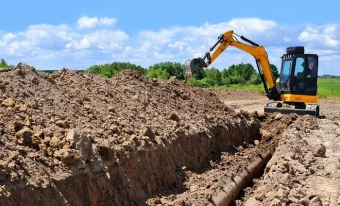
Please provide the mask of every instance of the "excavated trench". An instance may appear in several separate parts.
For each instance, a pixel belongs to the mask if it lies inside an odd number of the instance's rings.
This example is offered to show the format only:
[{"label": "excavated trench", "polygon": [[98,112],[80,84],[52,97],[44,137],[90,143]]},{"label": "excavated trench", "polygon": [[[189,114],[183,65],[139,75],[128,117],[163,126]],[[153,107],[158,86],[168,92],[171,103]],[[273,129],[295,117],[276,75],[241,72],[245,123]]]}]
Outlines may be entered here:
[{"label": "excavated trench", "polygon": [[272,156],[284,130],[298,118],[294,115],[288,116],[283,116],[279,114],[265,115],[262,116],[253,115],[260,123],[259,131],[261,136],[251,136],[250,141],[246,142],[236,143],[224,148],[223,151],[216,153],[209,162],[196,171],[188,170],[182,173],[183,177],[182,189],[173,190],[164,192],[152,197],[147,200],[147,205],[240,205],[248,199],[247,195],[254,189],[254,181],[262,176],[265,167]]}]

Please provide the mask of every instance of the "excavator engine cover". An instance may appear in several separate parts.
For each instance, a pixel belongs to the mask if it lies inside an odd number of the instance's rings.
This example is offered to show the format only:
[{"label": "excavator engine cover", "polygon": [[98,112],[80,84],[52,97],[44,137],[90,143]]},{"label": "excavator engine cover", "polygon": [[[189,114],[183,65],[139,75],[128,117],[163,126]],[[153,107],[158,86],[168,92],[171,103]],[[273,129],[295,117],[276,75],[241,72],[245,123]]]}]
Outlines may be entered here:
[{"label": "excavator engine cover", "polygon": [[286,49],[286,53],[289,54],[304,54],[304,47],[302,46],[295,46],[291,47],[287,47]]}]

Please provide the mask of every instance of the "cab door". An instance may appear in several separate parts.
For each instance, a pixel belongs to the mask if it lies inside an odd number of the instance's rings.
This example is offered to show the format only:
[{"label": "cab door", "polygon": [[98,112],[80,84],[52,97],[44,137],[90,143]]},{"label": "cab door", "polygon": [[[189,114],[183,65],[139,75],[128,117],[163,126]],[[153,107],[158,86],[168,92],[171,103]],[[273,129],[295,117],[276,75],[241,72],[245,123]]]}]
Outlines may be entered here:
[{"label": "cab door", "polygon": [[290,83],[291,91],[292,94],[310,95],[314,95],[313,96],[317,94],[317,88],[318,66],[318,57],[317,55],[309,54],[305,54],[303,55],[297,55],[294,60],[293,63],[293,67],[291,72],[292,74]]}]

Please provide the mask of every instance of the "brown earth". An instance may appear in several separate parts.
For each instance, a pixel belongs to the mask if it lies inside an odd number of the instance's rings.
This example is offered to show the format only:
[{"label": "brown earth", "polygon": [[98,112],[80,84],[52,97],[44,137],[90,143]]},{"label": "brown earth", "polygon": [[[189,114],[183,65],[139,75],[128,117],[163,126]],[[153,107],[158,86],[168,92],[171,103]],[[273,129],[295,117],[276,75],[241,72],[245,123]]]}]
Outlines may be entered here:
[{"label": "brown earth", "polygon": [[[261,177],[262,171],[257,171],[258,179],[250,180],[248,187],[243,190],[232,204],[245,205],[289,204],[314,203],[332,203],[338,198],[339,178],[336,172],[338,167],[338,116],[340,107],[337,100],[320,99],[321,113],[328,118],[319,120],[294,115],[262,114],[263,106],[267,98],[259,92],[236,90],[221,90],[202,89],[188,85],[183,81],[172,78],[167,81],[150,79],[135,71],[126,70],[113,78],[107,78],[91,74],[86,75],[66,68],[52,74],[41,73],[29,66],[20,64],[13,70],[0,71],[0,205],[214,205],[216,200],[215,195],[223,191],[223,185],[237,178],[239,174],[248,170],[248,165],[269,152],[273,157],[265,169],[265,174]],[[333,179],[335,184],[325,184]],[[271,188],[271,192],[264,192],[266,188]],[[289,181],[280,183],[281,179]],[[323,153],[325,147],[326,159]],[[292,156],[287,156],[286,151]]]},{"label": "brown earth", "polygon": [[[319,99],[320,111],[323,118],[319,119],[311,118],[307,116],[299,119],[286,128],[281,136],[277,147],[273,156],[264,170],[264,175],[258,179],[254,179],[254,185],[245,189],[243,193],[234,203],[234,205],[244,205],[248,206],[257,205],[340,205],[340,176],[338,171],[340,168],[340,155],[339,151],[340,145],[339,135],[340,99],[327,98]],[[266,101],[264,94],[262,100],[256,100],[258,94],[254,95],[248,94],[240,101],[237,104],[227,96],[223,95],[219,96],[219,90],[216,94],[230,107],[237,111],[242,110],[263,112],[263,107]],[[272,128],[276,128],[276,124],[268,125]]]},{"label": "brown earth", "polygon": [[[255,140],[253,144],[247,144],[237,145],[228,151],[216,154],[215,158],[207,165],[203,171],[186,173],[185,187],[182,191],[169,191],[169,194],[161,194],[157,197],[148,199],[148,205],[216,205],[213,196],[226,189],[225,184],[238,174],[244,172],[249,164],[255,161],[257,156],[269,151],[274,155],[264,170],[265,175],[249,181],[249,185],[239,195],[234,201],[230,202],[231,205],[314,205],[321,203],[325,205],[340,205],[340,181],[338,172],[340,155],[337,149],[340,145],[337,132],[337,115],[334,111],[340,111],[340,106],[336,107],[337,99],[321,99],[320,104],[323,109],[321,113],[328,119],[316,119],[309,116],[302,116],[298,117],[293,115],[285,116],[279,114],[261,115],[264,105],[267,100],[265,96],[258,92],[233,90],[226,89],[222,90],[216,90],[206,89],[214,93],[230,107],[238,111],[244,110],[250,112],[258,111],[260,114],[262,139]],[[310,164],[304,165],[304,174],[300,173],[302,163],[298,166],[294,155],[301,156],[301,152],[304,156],[308,152],[307,159],[312,158],[313,169],[309,169]],[[332,159],[328,160],[318,157],[317,153],[321,151],[324,145]],[[288,186],[282,186],[286,173],[290,174]],[[301,132],[305,138],[301,142]],[[308,142],[308,146],[300,143]],[[322,139],[320,139],[321,134],[325,134]],[[322,177],[325,173],[329,177]],[[314,162],[315,158],[320,159]],[[296,136],[300,138],[291,138]]]},{"label": "brown earth", "polygon": [[181,189],[185,172],[200,171],[218,153],[226,151],[234,145],[249,144],[260,136],[260,122],[249,114],[233,112],[211,92],[190,86],[173,78],[167,81],[150,79],[135,71],[125,71],[111,79],[90,74],[86,75],[65,68],[53,74],[40,73],[30,66],[20,64],[13,70],[0,72],[1,103],[0,112],[0,156],[0,205],[143,205],[147,198],[171,190]]},{"label": "brown earth", "polygon": [[339,137],[340,135],[339,122],[326,119],[321,119],[305,118],[300,121],[294,122],[285,132],[277,148],[273,157],[269,162],[265,169],[265,173],[261,180],[256,183],[256,190],[250,191],[239,205],[259,205],[340,205],[340,175],[339,171],[340,167],[340,146]]},{"label": "brown earth", "polygon": [[[261,120],[261,131],[262,137],[258,139],[254,140],[254,142],[235,145],[227,150],[227,151],[215,154],[215,158],[213,159],[199,171],[193,172],[188,170],[185,174],[185,181],[183,184],[184,188],[180,191],[168,191],[169,194],[159,194],[159,197],[148,199],[148,205],[216,205],[213,196],[224,190],[225,185],[231,180],[232,182],[241,173],[248,171],[248,165],[260,157],[263,158],[268,153],[272,154],[277,146],[280,136],[288,126],[299,118],[295,115],[283,116],[279,114],[272,114],[259,117]],[[261,171],[256,174],[252,175],[260,175]]]}]

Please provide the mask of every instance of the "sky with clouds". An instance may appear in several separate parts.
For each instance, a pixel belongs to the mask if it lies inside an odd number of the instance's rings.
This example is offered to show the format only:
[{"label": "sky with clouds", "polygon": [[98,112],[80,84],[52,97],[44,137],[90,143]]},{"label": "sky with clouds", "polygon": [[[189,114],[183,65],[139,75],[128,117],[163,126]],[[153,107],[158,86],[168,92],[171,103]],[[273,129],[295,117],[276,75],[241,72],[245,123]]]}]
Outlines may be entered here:
[{"label": "sky with clouds", "polygon": [[[272,63],[280,67],[280,58],[285,51],[285,47],[298,45],[305,46],[306,53],[315,53],[319,55],[319,74],[340,74],[340,15],[338,11],[340,7],[340,0],[330,0],[319,3],[305,0],[295,1],[290,0],[282,1],[253,0],[233,1],[204,1],[186,2],[177,0],[167,1],[146,0],[146,1],[128,0],[119,2],[115,1],[101,0],[88,2],[79,0],[67,1],[63,0],[51,1],[33,0],[29,1],[17,0],[3,0],[2,5],[2,11],[0,15],[0,58],[4,58],[9,64],[16,64],[22,62],[32,65],[39,69],[60,69],[64,67],[75,69],[87,69],[90,65],[109,63],[116,61],[126,61],[146,67],[159,62],[168,61],[184,63],[187,58],[202,57],[216,41],[219,35],[228,30],[232,30],[236,33],[244,36],[265,47]],[[253,57],[230,46],[211,66],[221,69],[228,67],[232,64],[245,63],[254,63]]]}]

